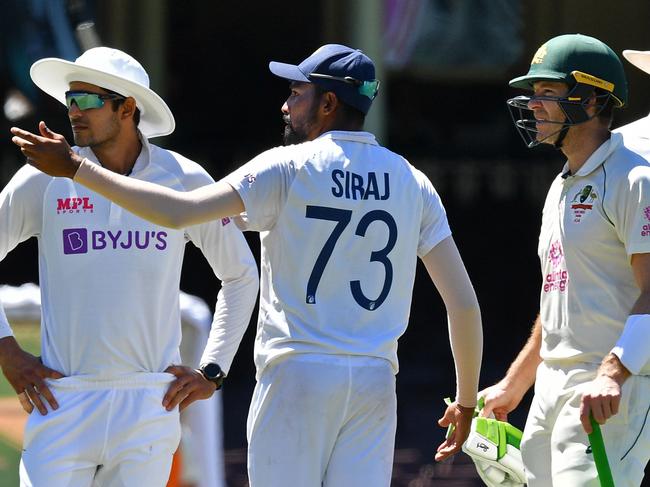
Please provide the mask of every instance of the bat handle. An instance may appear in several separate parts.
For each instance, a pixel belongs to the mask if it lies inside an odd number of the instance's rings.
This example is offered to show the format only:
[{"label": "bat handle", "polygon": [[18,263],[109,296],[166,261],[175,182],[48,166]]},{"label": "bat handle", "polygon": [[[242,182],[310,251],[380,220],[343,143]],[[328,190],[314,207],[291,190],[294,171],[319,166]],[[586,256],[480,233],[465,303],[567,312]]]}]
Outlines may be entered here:
[{"label": "bat handle", "polygon": [[590,420],[592,427],[592,433],[588,435],[598,475],[601,487],[615,487],[610,467],[608,460],[602,435],[600,426],[590,414]]}]

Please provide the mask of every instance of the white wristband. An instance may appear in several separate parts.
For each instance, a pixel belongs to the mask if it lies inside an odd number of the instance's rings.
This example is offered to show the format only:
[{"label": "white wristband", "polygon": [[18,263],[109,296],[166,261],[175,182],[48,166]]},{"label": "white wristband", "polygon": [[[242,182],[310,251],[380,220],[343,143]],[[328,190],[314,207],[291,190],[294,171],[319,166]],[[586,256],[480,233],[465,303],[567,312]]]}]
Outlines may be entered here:
[{"label": "white wristband", "polygon": [[13,332],[6,317],[6,314],[1,304],[0,306],[0,339],[9,336],[13,336]]},{"label": "white wristband", "polygon": [[646,366],[650,357],[650,314],[644,314],[642,315],[630,315],[627,320],[622,334],[611,352],[618,357],[623,365],[633,374],[639,374],[642,369]]}]

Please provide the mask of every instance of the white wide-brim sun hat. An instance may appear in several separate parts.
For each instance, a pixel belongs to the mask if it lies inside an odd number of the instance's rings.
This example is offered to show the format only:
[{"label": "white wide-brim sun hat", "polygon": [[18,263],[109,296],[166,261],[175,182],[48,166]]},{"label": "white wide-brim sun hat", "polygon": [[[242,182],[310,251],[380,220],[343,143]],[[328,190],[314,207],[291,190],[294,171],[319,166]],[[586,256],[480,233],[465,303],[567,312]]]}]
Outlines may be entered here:
[{"label": "white wide-brim sun hat", "polygon": [[139,129],[145,137],[150,138],[167,135],[175,130],[175,122],[172,112],[162,98],[149,87],[149,77],[139,62],[129,55],[119,50],[105,47],[96,47],[86,51],[73,62],[58,58],[45,58],[35,62],[30,69],[30,75],[33,81],[40,89],[65,105],[65,92],[70,90],[69,85],[73,81],[89,83],[127,97],[133,97],[140,112]]},{"label": "white wide-brim sun hat", "polygon": [[650,74],[650,51],[624,50],[623,55],[630,63],[649,74]]}]

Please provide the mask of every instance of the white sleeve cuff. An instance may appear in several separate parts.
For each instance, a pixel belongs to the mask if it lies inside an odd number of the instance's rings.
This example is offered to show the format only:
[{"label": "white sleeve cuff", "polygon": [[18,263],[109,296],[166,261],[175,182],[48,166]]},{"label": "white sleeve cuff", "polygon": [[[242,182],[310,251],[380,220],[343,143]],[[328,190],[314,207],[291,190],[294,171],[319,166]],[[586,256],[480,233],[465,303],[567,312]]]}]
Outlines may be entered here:
[{"label": "white sleeve cuff", "polygon": [[650,357],[650,325],[650,314],[644,314],[642,315],[630,315],[627,320],[622,334],[611,352],[618,357],[623,365],[633,374],[639,374],[642,369],[646,366]]},{"label": "white sleeve cuff", "polygon": [[14,335],[8,321],[3,307],[0,304],[0,339],[4,338],[8,336],[12,336]]}]

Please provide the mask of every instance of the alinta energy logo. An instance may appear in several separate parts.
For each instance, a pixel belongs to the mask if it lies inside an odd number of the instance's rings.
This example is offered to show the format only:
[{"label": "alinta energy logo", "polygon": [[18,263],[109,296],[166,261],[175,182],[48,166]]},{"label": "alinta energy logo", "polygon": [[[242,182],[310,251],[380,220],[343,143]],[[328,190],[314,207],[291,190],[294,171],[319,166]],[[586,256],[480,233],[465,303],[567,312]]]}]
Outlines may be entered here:
[{"label": "alinta energy logo", "polygon": [[560,241],[557,240],[552,243],[549,250],[548,259],[551,263],[552,271],[545,275],[543,289],[544,293],[555,291],[565,292],[568,280],[568,271],[560,266],[564,261],[563,249]]},{"label": "alinta energy logo", "polygon": [[62,230],[63,246],[63,251],[65,255],[76,254],[86,254],[92,251],[99,251],[112,250],[117,251],[133,249],[140,250],[155,249],[163,252],[167,247],[167,232],[163,231],[133,230],[110,230],[106,231],[98,230],[89,231],[85,228],[71,228]]},{"label": "alinta energy logo", "polygon": [[57,198],[57,214],[84,213],[94,213],[94,205],[90,201],[90,197],[68,197],[66,198]]},{"label": "alinta energy logo", "polygon": [[[644,224],[641,231],[641,236],[645,237],[650,236],[650,224]],[[646,220],[650,221],[650,206],[644,208],[643,213]]]}]

